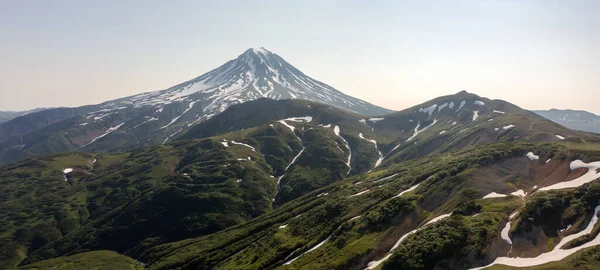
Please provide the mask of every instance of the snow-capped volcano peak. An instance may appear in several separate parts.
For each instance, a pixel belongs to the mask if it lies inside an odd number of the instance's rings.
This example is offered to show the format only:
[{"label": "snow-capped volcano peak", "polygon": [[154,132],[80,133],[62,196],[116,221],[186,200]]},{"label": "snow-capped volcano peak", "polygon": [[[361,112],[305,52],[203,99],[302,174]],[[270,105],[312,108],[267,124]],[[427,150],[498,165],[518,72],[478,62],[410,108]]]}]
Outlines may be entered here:
[{"label": "snow-capped volcano peak", "polygon": [[303,99],[325,103],[359,113],[367,115],[375,115],[389,112],[389,111],[344,94],[330,86],[314,79],[306,75],[291,65],[278,55],[262,47],[249,49],[236,58],[215,69],[196,78],[162,91],[146,93],[132,97],[131,101],[138,106],[149,105],[160,106],[166,103],[185,101],[193,101],[202,104],[204,114],[210,116],[221,112],[231,105],[260,98],[283,99]]},{"label": "snow-capped volcano peak", "polygon": [[[303,99],[327,104],[359,113],[365,115],[382,115],[390,111],[344,94],[330,86],[314,79],[306,75],[291,65],[278,55],[264,48],[249,48],[236,58],[198,77],[165,90],[145,93],[100,104],[100,109],[88,114],[85,118],[96,121],[105,121],[113,118],[121,120],[120,111],[128,111],[126,119],[132,119],[131,126],[138,128],[144,125],[156,125],[158,131],[166,136],[165,142],[173,136],[198,123],[206,120],[222,112],[230,106],[261,98],[280,99]],[[126,132],[127,124],[119,132]],[[111,120],[111,124],[121,124],[116,122]]]}]

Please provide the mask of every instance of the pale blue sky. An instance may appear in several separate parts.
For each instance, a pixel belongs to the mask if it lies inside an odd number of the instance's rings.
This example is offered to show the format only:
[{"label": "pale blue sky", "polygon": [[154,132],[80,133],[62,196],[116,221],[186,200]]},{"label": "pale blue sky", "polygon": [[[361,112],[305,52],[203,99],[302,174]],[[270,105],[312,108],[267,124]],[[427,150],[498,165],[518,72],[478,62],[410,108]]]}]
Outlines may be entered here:
[{"label": "pale blue sky", "polygon": [[600,0],[566,1],[259,1],[60,1],[5,1],[0,1],[0,110],[16,110],[47,106],[74,106],[96,103],[137,93],[163,89],[200,75],[236,57],[248,48],[262,46],[278,54],[305,73],[346,93],[387,108],[399,110],[441,95],[455,93],[462,89],[487,97],[504,99],[527,109],[561,108],[584,109],[600,114]]}]

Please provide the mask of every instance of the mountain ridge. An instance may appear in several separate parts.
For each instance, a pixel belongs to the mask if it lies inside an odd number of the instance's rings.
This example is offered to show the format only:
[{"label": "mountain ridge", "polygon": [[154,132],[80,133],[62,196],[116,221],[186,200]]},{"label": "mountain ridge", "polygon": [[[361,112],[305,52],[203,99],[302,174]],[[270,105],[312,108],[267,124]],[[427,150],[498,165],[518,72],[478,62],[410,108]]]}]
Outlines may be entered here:
[{"label": "mountain ridge", "polygon": [[184,133],[192,127],[222,112],[230,106],[261,98],[282,99],[303,99],[326,104],[347,110],[369,115],[385,114],[391,111],[352,97],[308,76],[277,55],[263,48],[247,50],[236,58],[202,75],[164,90],[148,92],[108,101],[95,105],[89,105],[72,108],[59,108],[33,113],[13,119],[0,125],[0,164],[9,163],[33,156],[68,151],[87,151],[116,152],[166,143]]}]

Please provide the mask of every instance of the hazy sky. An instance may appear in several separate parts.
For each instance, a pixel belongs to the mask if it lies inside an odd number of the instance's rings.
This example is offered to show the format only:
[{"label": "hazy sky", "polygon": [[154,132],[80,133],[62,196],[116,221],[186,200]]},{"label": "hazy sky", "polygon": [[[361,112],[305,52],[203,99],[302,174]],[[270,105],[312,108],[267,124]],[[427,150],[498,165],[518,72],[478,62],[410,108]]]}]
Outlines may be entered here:
[{"label": "hazy sky", "polygon": [[115,1],[8,0],[0,2],[0,110],[19,110],[45,106],[74,106],[97,103],[142,92],[164,89],[202,74],[236,57],[248,48],[262,46],[278,54],[311,77],[327,83],[348,94],[387,108],[399,110],[441,95],[451,94],[463,89],[486,97],[504,99],[527,109],[565,108],[584,109],[600,115],[600,1],[551,0],[485,1],[268,1]]}]

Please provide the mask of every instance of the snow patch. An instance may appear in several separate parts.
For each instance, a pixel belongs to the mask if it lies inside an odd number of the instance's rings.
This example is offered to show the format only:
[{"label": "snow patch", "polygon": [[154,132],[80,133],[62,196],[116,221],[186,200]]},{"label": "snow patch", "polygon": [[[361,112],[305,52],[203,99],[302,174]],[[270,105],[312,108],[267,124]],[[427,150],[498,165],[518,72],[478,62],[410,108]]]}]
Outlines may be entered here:
[{"label": "snow patch", "polygon": [[557,134],[556,136],[559,140],[563,140],[566,138],[562,136]]},{"label": "snow patch", "polygon": [[511,193],[511,195],[523,197],[527,196],[526,195],[526,191],[525,193],[522,189]]},{"label": "snow patch", "polygon": [[505,112],[500,111],[496,110],[493,110],[494,113],[505,114]]},{"label": "snow patch", "polygon": [[503,239],[507,242],[512,246],[512,240],[510,238],[509,234],[511,226],[511,222],[509,221],[501,231],[501,238]]},{"label": "snow patch", "polygon": [[232,144],[245,146],[249,148],[253,151],[256,152],[255,148],[254,147],[247,144],[234,141],[231,141]]},{"label": "snow patch", "polygon": [[433,119],[435,120],[429,125],[420,130],[419,131],[420,123],[419,121],[418,123],[414,130],[414,134],[410,137],[408,138],[406,142],[411,141],[413,139],[422,132],[426,130],[432,126],[437,123],[437,119]]},{"label": "snow patch", "polygon": [[375,123],[379,121],[381,121],[385,119],[386,118],[369,118],[368,121]]},{"label": "snow patch", "polygon": [[420,183],[413,186],[406,190],[402,191],[402,192],[395,196],[394,197],[394,198],[399,197],[403,195],[416,189],[420,184]]},{"label": "snow patch", "polygon": [[349,169],[347,173],[347,175],[350,173],[351,169],[351,160],[352,152],[350,147],[348,143],[340,134],[340,129],[338,125],[337,124],[334,128],[334,131],[335,135],[339,137],[345,144],[345,145],[349,152],[348,158],[346,164],[347,165]]},{"label": "snow patch", "polygon": [[93,139],[93,140],[86,144],[81,147],[82,148],[87,146],[104,137],[117,130],[126,123],[124,122],[114,127],[110,127],[105,133]]},{"label": "snow patch", "polygon": [[434,104],[430,106],[425,108],[421,108],[420,107],[419,112],[429,113],[428,114],[430,117],[436,108],[437,106],[437,104]]},{"label": "snow patch", "polygon": [[511,124],[510,125],[504,126],[503,129],[505,130],[510,129],[515,127],[515,125]]},{"label": "snow patch", "polygon": [[347,197],[353,197],[361,195],[370,191],[370,189],[368,189],[363,191],[362,191],[355,194],[350,195]]},{"label": "snow patch", "polygon": [[540,254],[539,256],[531,258],[522,258],[514,257],[516,258],[502,257],[496,258],[493,263],[482,267],[472,268],[472,270],[482,269],[496,264],[517,267],[530,267],[545,264],[550,262],[559,261],[573,254],[582,249],[598,245],[600,245],[600,235],[595,237],[593,240],[580,246],[568,249],[562,249],[563,246],[569,242],[582,236],[590,234],[598,220],[597,216],[600,209],[600,205],[595,208],[594,215],[586,228],[581,232],[567,236],[560,241],[558,245],[556,245],[552,251]]},{"label": "snow patch", "polygon": [[477,100],[479,101],[475,101],[474,104],[476,105],[483,106],[486,104],[484,102]]},{"label": "snow patch", "polygon": [[539,160],[539,156],[534,154],[533,152],[529,152],[525,155],[532,161],[535,160]]},{"label": "snow patch", "polygon": [[493,198],[500,198],[505,197],[508,195],[501,194],[494,192],[492,192],[488,194],[483,197],[482,198],[482,199]]},{"label": "snow patch", "polygon": [[573,170],[580,168],[587,168],[588,172],[580,177],[570,181],[558,183],[547,187],[540,188],[539,191],[544,191],[569,188],[574,188],[590,182],[600,178],[600,172],[597,170],[600,169],[600,161],[591,163],[586,163],[580,160],[576,160],[571,162],[570,169]]},{"label": "snow patch", "polygon": [[474,114],[473,117],[472,121],[475,121],[479,116],[478,111],[473,111]]}]

